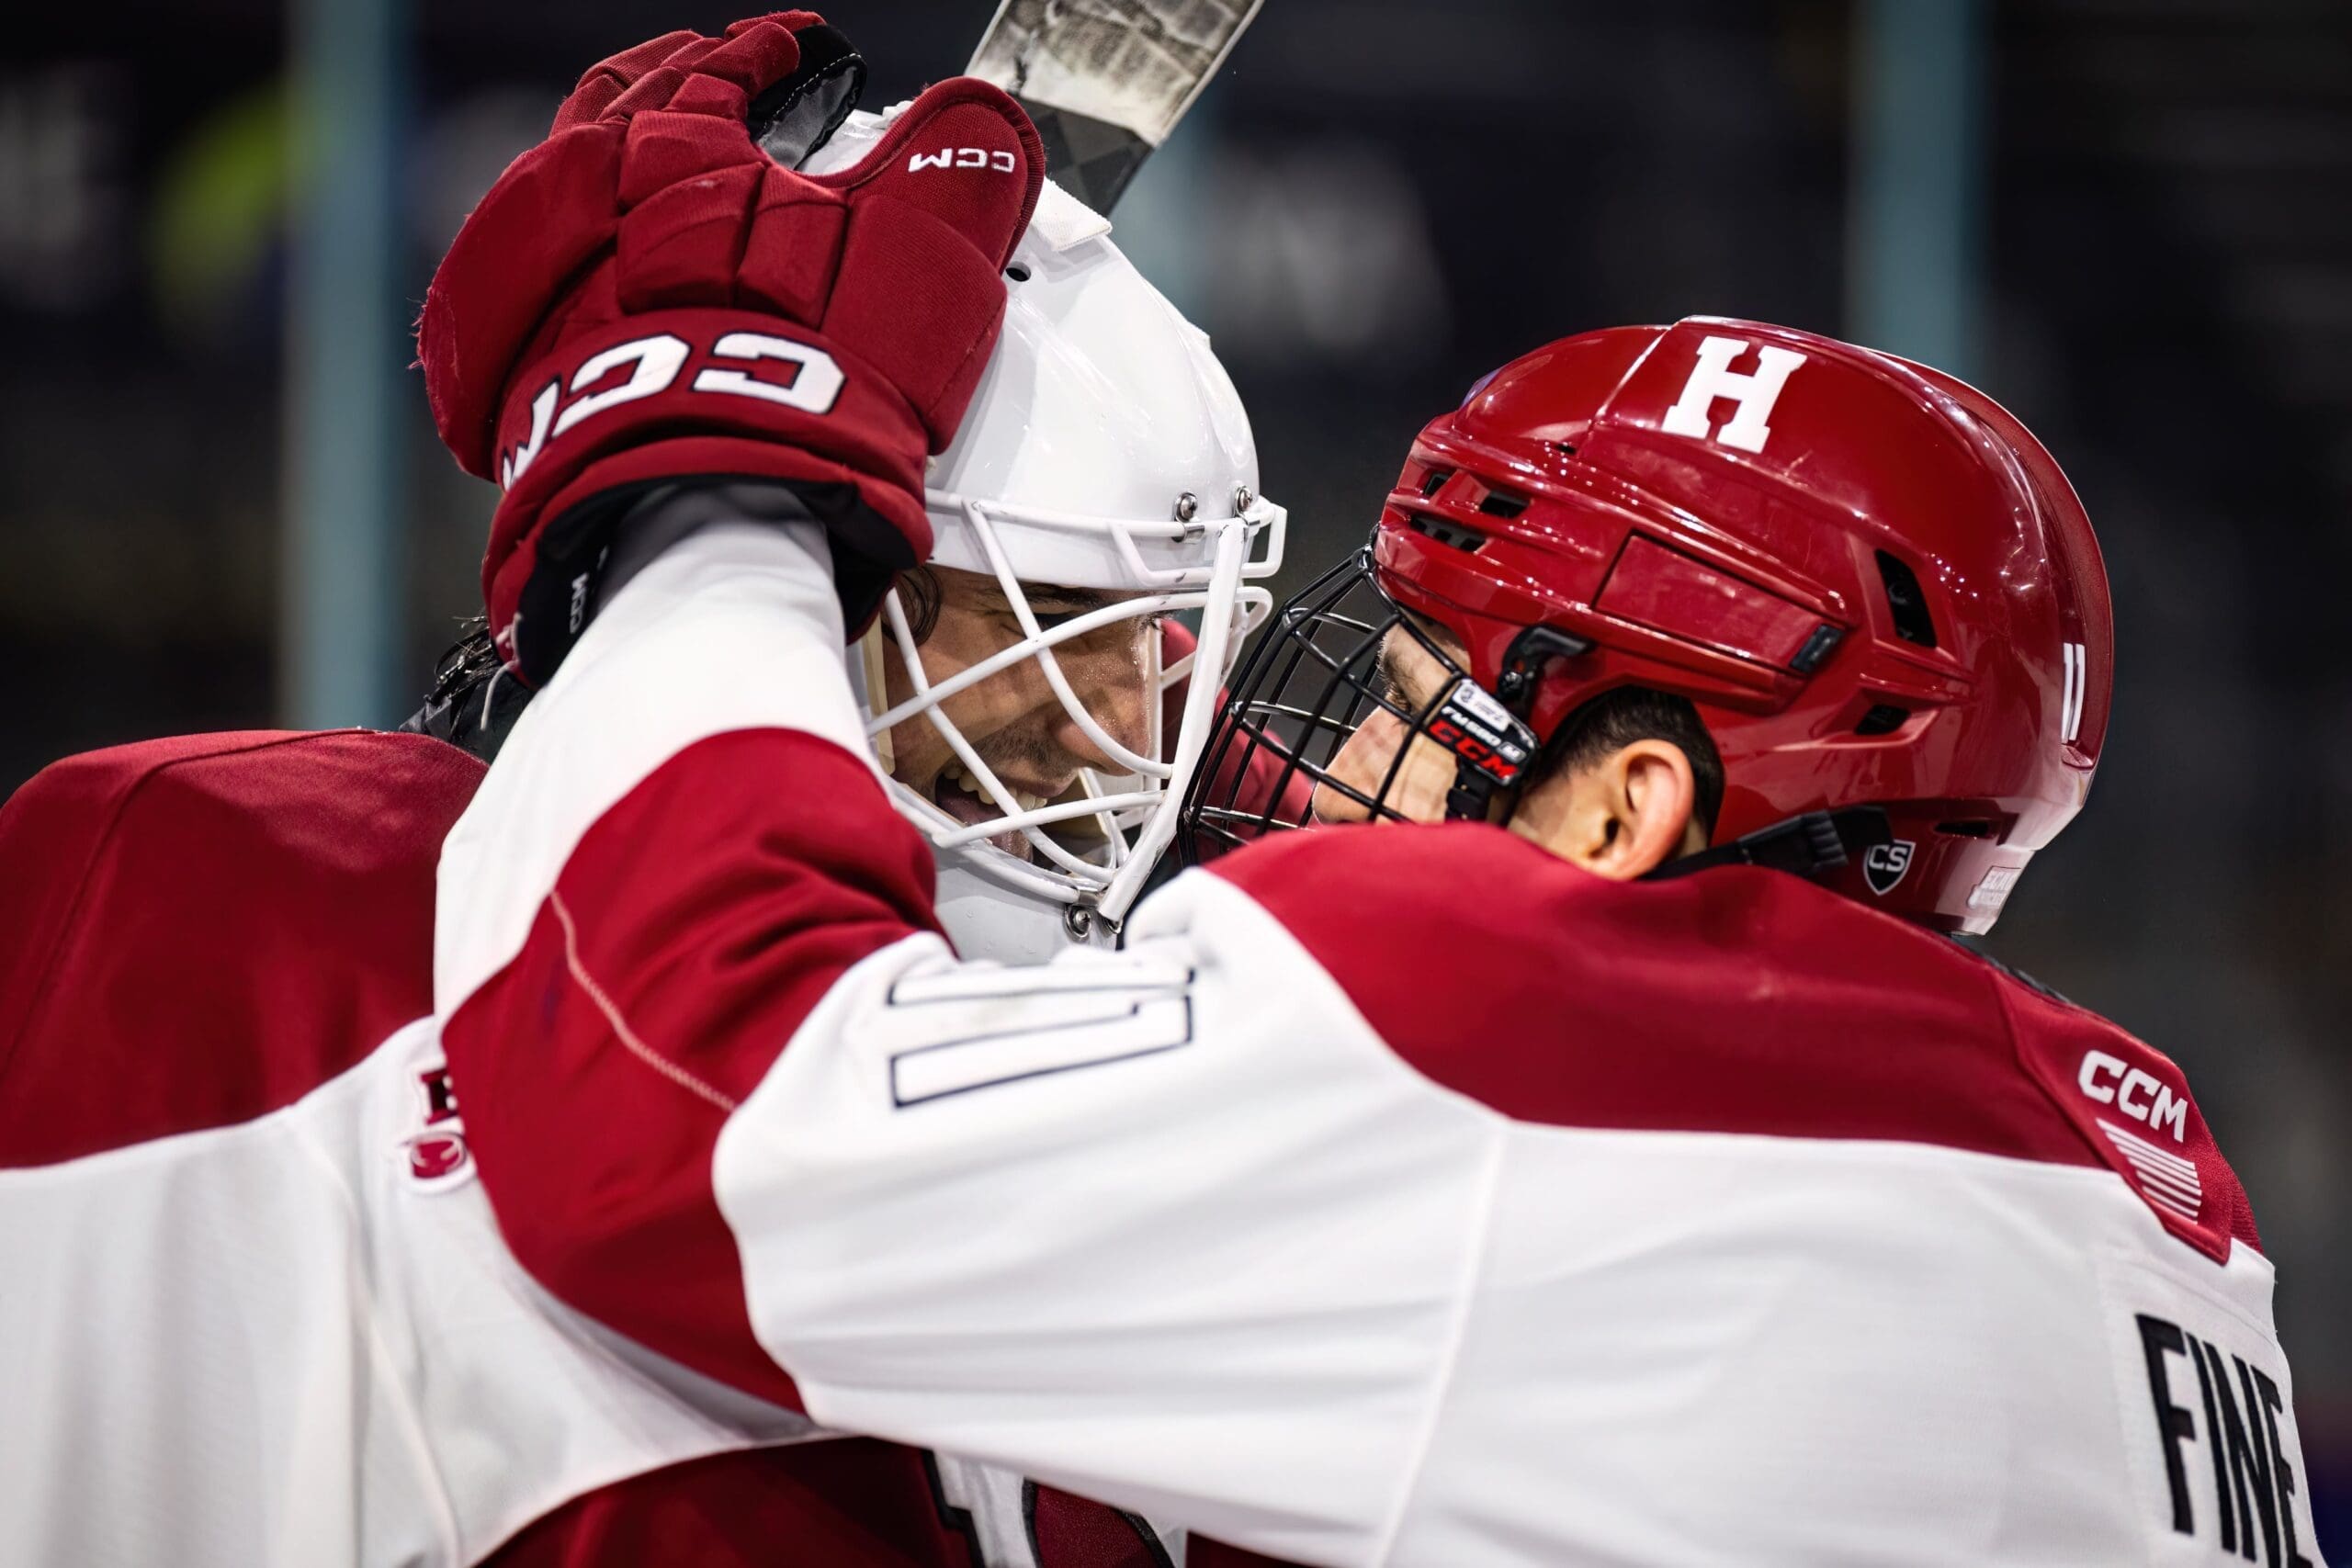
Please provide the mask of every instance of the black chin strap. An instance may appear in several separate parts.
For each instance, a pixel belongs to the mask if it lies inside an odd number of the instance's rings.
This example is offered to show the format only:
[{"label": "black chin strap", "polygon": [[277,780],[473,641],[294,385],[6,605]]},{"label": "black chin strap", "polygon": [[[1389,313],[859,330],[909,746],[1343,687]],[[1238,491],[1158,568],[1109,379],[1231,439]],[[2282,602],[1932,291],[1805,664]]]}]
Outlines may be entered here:
[{"label": "black chin strap", "polygon": [[1541,749],[1533,732],[1526,724],[1543,667],[1554,658],[1574,658],[1590,650],[1590,641],[1541,624],[1525,626],[1508,647],[1494,693],[1487,694],[1464,674],[1449,690],[1429,733],[1457,754],[1456,779],[1445,800],[1447,818],[1486,821],[1494,794],[1521,787],[1522,771]]},{"label": "black chin strap", "polygon": [[1835,811],[1817,810],[1792,817],[1747,834],[1729,843],[1665,863],[1649,873],[1643,880],[1664,880],[1726,864],[1755,865],[1810,877],[1839,869],[1874,845],[1893,841],[1884,809],[1865,805]]}]

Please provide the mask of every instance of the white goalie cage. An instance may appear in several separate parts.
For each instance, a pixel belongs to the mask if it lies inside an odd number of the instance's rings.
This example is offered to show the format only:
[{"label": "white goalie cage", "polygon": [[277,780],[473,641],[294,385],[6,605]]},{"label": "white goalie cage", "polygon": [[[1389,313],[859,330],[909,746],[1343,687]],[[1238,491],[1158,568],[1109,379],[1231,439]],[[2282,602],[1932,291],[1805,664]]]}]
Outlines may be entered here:
[{"label": "white goalie cage", "polygon": [[[1182,797],[1216,720],[1218,694],[1247,635],[1272,612],[1270,593],[1250,584],[1280,569],[1287,514],[1260,494],[1255,446],[1238,396],[1201,333],[1109,242],[1109,222],[1049,183],[1010,267],[1005,326],[956,441],[930,466],[926,502],[935,536],[930,565],[992,578],[1016,616],[1018,639],[989,658],[934,682],[927,677],[904,597],[894,591],[852,665],[886,779],[891,729],[919,716],[943,739],[995,815],[967,824],[903,783],[888,781],[897,808],[932,841],[944,870],[956,863],[1018,895],[1091,908],[1114,924],[1125,917],[1173,835]],[[1024,806],[942,709],[946,700],[1025,660],[1034,662],[1080,732],[1121,771],[1081,770],[1073,795]],[[1055,657],[1058,645],[1134,618],[1146,620],[1145,746],[1124,746],[1081,702]],[[855,114],[805,166],[819,173],[856,161],[892,117]],[[1045,626],[1032,609],[1024,584],[1117,594],[1116,603]],[[1200,621],[1195,652],[1163,665],[1159,623],[1188,612]],[[886,700],[881,638],[893,643],[913,693],[895,705]],[[1171,734],[1163,721],[1166,694],[1182,682],[1186,694]],[[1015,832],[1030,852],[1025,859],[988,841]]]}]

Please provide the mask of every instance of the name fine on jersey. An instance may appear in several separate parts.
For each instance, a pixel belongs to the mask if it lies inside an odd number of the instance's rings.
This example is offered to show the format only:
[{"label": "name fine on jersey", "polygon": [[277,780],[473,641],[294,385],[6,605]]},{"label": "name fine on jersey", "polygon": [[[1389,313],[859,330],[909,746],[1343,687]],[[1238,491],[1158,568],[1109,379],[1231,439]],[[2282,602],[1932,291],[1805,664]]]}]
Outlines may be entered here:
[{"label": "name fine on jersey", "polygon": [[2301,1452],[2285,1393],[2270,1371],[2154,1313],[2134,1314],[2168,1501],[2170,1530],[2202,1540],[2220,1553],[2279,1568],[2314,1568],[2297,1532],[2296,1516],[2300,1480],[2289,1455]]}]

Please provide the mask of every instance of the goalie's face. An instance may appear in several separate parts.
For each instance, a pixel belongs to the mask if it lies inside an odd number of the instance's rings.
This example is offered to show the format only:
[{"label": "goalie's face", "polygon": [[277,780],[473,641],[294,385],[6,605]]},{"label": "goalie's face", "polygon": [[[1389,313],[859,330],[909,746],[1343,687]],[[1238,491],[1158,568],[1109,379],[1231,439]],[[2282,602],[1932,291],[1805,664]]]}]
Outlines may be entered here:
[{"label": "goalie's face", "polygon": [[[962,824],[978,824],[1079,795],[1080,774],[1125,772],[1080,723],[1038,660],[1023,657],[941,701],[936,706],[1012,798],[1001,803],[924,711],[891,726],[886,750],[891,777]],[[1109,612],[1103,623],[1056,644],[1054,660],[1077,704],[1108,739],[1136,752],[1151,749],[1151,706],[1158,702],[1154,618],[1137,603],[1135,615],[1117,615],[1123,597],[1108,592],[1023,583],[1026,605],[1039,626],[1048,630]],[[1010,597],[994,579],[977,573],[934,567],[935,606],[918,648],[924,678],[934,688],[1022,644],[1027,636]],[[916,691],[898,646],[887,643],[883,656],[888,706],[904,704]],[[1035,859],[1030,840],[1010,829],[988,836],[988,842],[1023,860]],[[1081,817],[1061,829],[1083,838],[1092,824]]]}]

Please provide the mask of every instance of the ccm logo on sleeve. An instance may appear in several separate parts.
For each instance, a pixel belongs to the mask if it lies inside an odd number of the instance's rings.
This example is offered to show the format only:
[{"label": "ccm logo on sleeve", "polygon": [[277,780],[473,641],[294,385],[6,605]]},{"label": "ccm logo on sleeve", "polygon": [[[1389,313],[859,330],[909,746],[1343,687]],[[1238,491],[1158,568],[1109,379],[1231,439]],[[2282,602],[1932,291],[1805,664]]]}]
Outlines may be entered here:
[{"label": "ccm logo on sleeve", "polygon": [[[597,413],[666,391],[677,379],[694,352],[687,341],[668,333],[616,344],[586,359],[567,379],[560,378],[545,386],[532,402],[530,432],[521,446],[501,456],[500,485],[506,490],[526,472],[548,440],[559,438]],[[722,335],[707,353],[714,364],[695,373],[688,388],[692,392],[757,400],[820,416],[831,412],[846,380],[835,357],[820,348],[765,333],[736,332]]]},{"label": "ccm logo on sleeve", "polygon": [[2185,1095],[2177,1095],[2154,1076],[2108,1053],[2093,1049],[2084,1055],[2077,1072],[2077,1088],[2093,1101],[2113,1105],[2122,1113],[2168,1134],[2177,1142],[2186,1142],[2188,1100]]},{"label": "ccm logo on sleeve", "polygon": [[2314,1568],[2312,1559],[2302,1554],[2296,1524],[2298,1478],[2289,1454],[2300,1454],[2290,1412],[2277,1381],[2261,1369],[2162,1317],[2143,1313],[2135,1315],[2170,1502],[2170,1528],[2178,1534],[2210,1538],[2222,1551],[2252,1562],[2259,1558],[2272,1568]]}]

